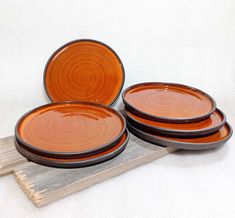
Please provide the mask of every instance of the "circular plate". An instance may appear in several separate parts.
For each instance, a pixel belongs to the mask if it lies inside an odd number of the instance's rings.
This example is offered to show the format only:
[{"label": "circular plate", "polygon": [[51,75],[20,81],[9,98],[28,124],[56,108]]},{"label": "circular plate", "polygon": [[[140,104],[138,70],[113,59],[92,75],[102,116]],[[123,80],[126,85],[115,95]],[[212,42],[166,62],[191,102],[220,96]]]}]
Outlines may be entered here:
[{"label": "circular plate", "polygon": [[126,89],[123,93],[123,100],[125,105],[127,109],[133,113],[146,118],[161,122],[182,123],[195,122],[200,121],[209,117],[211,113],[215,112],[216,106],[215,101],[208,95],[200,90],[180,84],[150,82],[152,83],[143,83],[134,85]]},{"label": "circular plate", "polygon": [[60,102],[44,105],[32,110],[21,117],[16,126],[15,133],[17,140],[26,148],[32,152],[43,156],[61,158],[69,158],[87,156],[101,152],[110,148],[119,142],[124,133],[126,126],[125,119],[120,113],[113,109],[99,104],[86,102]]},{"label": "circular plate", "polygon": [[92,165],[101,163],[115,157],[116,156],[121,153],[125,149],[129,139],[129,134],[127,130],[126,130],[123,136],[118,144],[108,150],[104,151],[104,152],[86,157],[77,158],[71,159],[60,159],[50,158],[34,154],[27,150],[15,139],[15,144],[16,148],[23,156],[32,161],[43,165],[62,168],[68,168],[83,167],[90,166]]},{"label": "circular plate", "polygon": [[184,138],[168,137],[166,136],[153,134],[142,131],[138,129],[129,123],[127,125],[131,133],[144,140],[154,144],[165,146],[173,147],[178,149],[195,150],[202,150],[215,148],[221,145],[227,141],[232,135],[232,130],[231,126],[227,123],[218,131],[214,134],[202,137],[194,138]]},{"label": "circular plate", "polygon": [[73,41],[64,45],[54,52],[47,63],[44,72],[44,84],[45,90],[49,98],[53,102],[74,100],[94,102],[106,105],[111,105],[116,100],[120,93],[124,83],[125,76],[123,64],[117,54],[108,46],[103,43],[94,40],[84,39],[82,40]]},{"label": "circular plate", "polygon": [[189,137],[196,136],[201,136],[211,134],[219,130],[225,124],[226,118],[224,114],[221,110],[217,109],[210,116],[210,117],[202,121],[190,123],[182,123],[184,124],[176,123],[169,123],[154,121],[143,118],[131,113],[131,112],[126,111],[126,116],[129,122],[140,129],[147,132],[157,133],[166,135],[175,136],[185,136]]}]

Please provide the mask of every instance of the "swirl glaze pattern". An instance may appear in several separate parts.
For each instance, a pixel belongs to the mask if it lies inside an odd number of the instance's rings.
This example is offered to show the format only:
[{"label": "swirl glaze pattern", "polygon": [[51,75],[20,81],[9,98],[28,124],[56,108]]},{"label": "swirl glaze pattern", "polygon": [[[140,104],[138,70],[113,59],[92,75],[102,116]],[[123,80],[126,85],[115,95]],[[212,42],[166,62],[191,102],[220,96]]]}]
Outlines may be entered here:
[{"label": "swirl glaze pattern", "polygon": [[124,133],[125,129],[125,121],[121,114],[113,109],[99,104],[84,102],[63,102],[59,103],[54,103],[42,106],[31,111],[22,117],[19,121],[16,127],[16,136],[18,141],[26,147],[43,155],[49,155],[54,156],[58,155],[62,157],[67,155],[70,156],[78,156],[94,154],[109,148],[119,141]]},{"label": "swirl glaze pattern", "polygon": [[215,101],[208,95],[200,90],[190,87],[184,85],[169,83],[159,83],[143,83],[131,86],[124,91],[123,96],[123,100],[127,109],[136,114],[145,118],[154,120],[158,121],[179,123],[194,122],[202,120],[207,118],[215,111],[216,107]]},{"label": "swirl glaze pattern", "polygon": [[77,40],[67,44],[58,49],[49,59],[44,72],[44,86],[47,94],[53,103],[54,102],[73,100],[85,101],[98,103],[106,105],[111,105],[119,95],[124,83],[124,67],[118,55],[108,46],[100,42],[92,40]]}]

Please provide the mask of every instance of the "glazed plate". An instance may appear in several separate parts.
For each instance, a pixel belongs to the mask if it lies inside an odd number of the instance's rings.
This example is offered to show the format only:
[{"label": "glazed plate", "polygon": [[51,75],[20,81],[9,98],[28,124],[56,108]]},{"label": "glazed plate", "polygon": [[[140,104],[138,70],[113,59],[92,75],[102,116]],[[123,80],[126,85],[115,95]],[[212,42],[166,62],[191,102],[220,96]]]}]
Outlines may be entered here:
[{"label": "glazed plate", "polygon": [[67,101],[75,100],[93,102],[107,105],[111,105],[116,100],[120,93],[124,83],[125,76],[123,64],[118,56],[110,47],[103,43],[94,40],[84,39],[82,40],[73,41],[64,45],[54,52],[48,61],[44,71],[44,85],[47,95],[52,102]]},{"label": "glazed plate", "polygon": [[29,160],[39,164],[49,166],[61,168],[69,168],[84,167],[93,165],[98,164],[113,158],[121,153],[126,148],[129,138],[129,134],[127,130],[126,130],[124,134],[118,144],[117,144],[108,150],[105,151],[98,154],[93,155],[86,157],[77,158],[71,159],[62,159],[50,158],[38,155],[31,152],[25,149],[19,142],[15,138],[15,144],[16,148],[19,152],[20,153]]},{"label": "glazed plate", "polygon": [[120,113],[113,109],[100,104],[85,102],[59,102],[45,105],[32,110],[21,117],[16,126],[15,131],[16,139],[20,142],[23,147],[31,152],[44,156],[58,158],[64,158],[83,157],[99,153],[112,147],[120,141],[124,133],[126,126],[125,119]]},{"label": "glazed plate", "polygon": [[201,136],[211,134],[219,130],[225,123],[226,119],[225,115],[221,110],[217,109],[210,116],[210,117],[202,121],[190,123],[171,123],[161,122],[155,121],[140,117],[128,111],[124,112],[129,122],[140,129],[141,130],[148,132],[156,133],[161,134],[173,136]]},{"label": "glazed plate", "polygon": [[232,130],[231,126],[227,123],[218,131],[215,133],[211,135],[201,137],[189,138],[183,138],[171,137],[160,135],[145,132],[141,130],[140,130],[129,123],[127,123],[128,128],[132,134],[133,133],[136,136],[144,140],[154,144],[165,146],[173,147],[178,149],[195,150],[202,150],[215,148],[225,143],[232,135]]},{"label": "glazed plate", "polygon": [[179,123],[184,123],[195,122],[200,121],[206,119],[215,111],[216,107],[215,101],[209,95],[205,93],[200,90],[187,86],[179,84],[169,83],[163,83],[151,82],[149,83],[143,83],[134,85],[126,89],[123,93],[123,101],[127,110],[139,116],[144,118],[162,122]]}]

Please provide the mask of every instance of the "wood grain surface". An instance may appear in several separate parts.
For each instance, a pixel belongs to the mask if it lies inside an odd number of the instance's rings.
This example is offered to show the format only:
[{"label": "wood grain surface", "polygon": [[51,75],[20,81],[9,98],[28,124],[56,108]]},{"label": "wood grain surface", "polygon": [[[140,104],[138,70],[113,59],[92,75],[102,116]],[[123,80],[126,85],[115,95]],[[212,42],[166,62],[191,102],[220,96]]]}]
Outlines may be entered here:
[{"label": "wood grain surface", "polygon": [[22,189],[33,203],[38,207],[45,205],[71,194],[82,190],[109,178],[116,176],[136,167],[152,161],[166,155],[171,152],[175,151],[177,149],[166,147],[162,147],[150,144],[139,139],[132,135],[126,149],[122,154],[109,161],[96,165],[90,167],[73,169],[64,169],[52,168],[35,164],[31,162],[21,165],[20,165],[14,169],[14,174],[17,181]]},{"label": "wood grain surface", "polygon": [[14,144],[14,136],[8,136],[10,137],[2,138],[0,140],[0,175],[1,175],[13,172],[14,167],[23,163],[27,162],[27,160],[21,155],[16,151]]}]

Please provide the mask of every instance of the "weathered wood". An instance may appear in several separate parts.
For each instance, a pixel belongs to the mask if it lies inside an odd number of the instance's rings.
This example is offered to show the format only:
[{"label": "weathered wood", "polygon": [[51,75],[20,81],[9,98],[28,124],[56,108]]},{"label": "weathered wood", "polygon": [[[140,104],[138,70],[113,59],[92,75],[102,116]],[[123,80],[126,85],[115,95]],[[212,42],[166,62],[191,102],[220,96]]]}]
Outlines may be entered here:
[{"label": "weathered wood", "polygon": [[12,136],[8,136],[10,137],[2,138],[0,140],[0,175],[1,175],[13,172],[14,167],[23,163],[27,162],[27,160],[16,151],[14,144],[14,137]]},{"label": "weathered wood", "polygon": [[27,162],[27,160],[16,151],[14,144],[14,137],[12,136],[0,139],[0,175],[12,172],[14,169],[14,174],[21,187],[34,204],[39,207],[64,197],[75,192],[82,190],[99,182],[125,172],[128,170],[159,158],[176,150],[172,148],[166,148],[150,144],[139,139],[132,135],[131,138],[125,151],[117,157],[107,162],[97,165],[91,167],[75,169],[59,169],[42,166],[32,163]]},{"label": "weathered wood", "polygon": [[132,135],[125,151],[115,158],[104,163],[89,167],[73,169],[60,169],[43,166],[30,162],[19,166],[14,169],[14,174],[17,181],[22,189],[36,206],[40,207],[54,201],[64,197],[75,192],[77,192],[104,180],[118,175],[138,166],[155,160],[177,149],[167,147],[167,148],[154,145],[143,141]]}]

